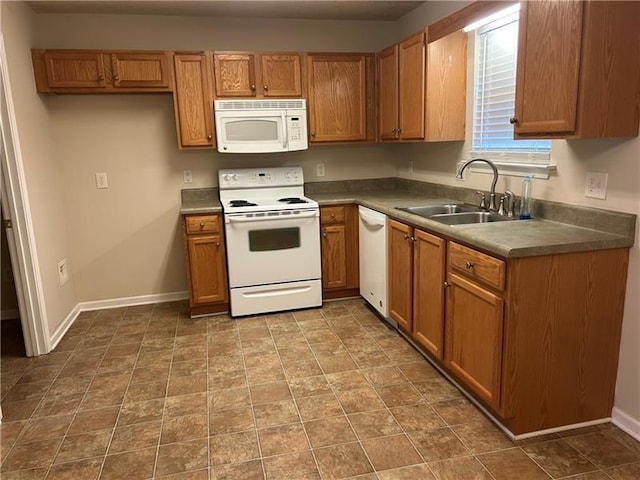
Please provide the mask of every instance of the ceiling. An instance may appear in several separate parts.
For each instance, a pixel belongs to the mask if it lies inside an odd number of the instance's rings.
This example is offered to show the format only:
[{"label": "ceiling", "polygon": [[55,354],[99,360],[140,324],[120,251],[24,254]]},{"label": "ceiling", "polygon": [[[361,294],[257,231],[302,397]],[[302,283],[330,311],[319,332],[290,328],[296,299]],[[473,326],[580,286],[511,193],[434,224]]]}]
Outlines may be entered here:
[{"label": "ceiling", "polygon": [[206,1],[144,0],[122,1],[47,1],[26,1],[37,13],[71,13],[116,14],[199,16],[248,17],[316,19],[394,21],[421,5],[425,1],[395,1],[311,0],[263,1],[243,0],[228,1],[224,0]]}]

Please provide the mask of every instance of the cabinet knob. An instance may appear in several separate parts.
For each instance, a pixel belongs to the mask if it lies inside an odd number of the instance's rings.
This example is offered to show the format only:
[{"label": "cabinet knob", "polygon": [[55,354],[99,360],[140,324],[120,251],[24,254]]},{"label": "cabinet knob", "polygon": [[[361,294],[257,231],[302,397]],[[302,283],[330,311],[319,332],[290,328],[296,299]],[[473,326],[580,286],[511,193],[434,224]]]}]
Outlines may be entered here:
[{"label": "cabinet knob", "polygon": [[445,289],[450,287],[450,284],[446,281],[444,281],[443,286]]},{"label": "cabinet knob", "polygon": [[322,234],[323,237],[326,237],[327,236],[326,229],[323,229]]},{"label": "cabinet knob", "polygon": [[205,227],[205,223],[204,222],[200,222],[199,226],[200,226],[201,229]]},{"label": "cabinet knob", "polygon": [[250,88],[253,92],[254,91],[256,90],[256,86],[255,85],[251,85]]},{"label": "cabinet knob", "polygon": [[468,261],[466,262],[465,263],[465,268],[467,268],[469,270],[473,268],[474,266],[474,264],[472,262]]},{"label": "cabinet knob", "polygon": [[119,75],[118,77],[117,75],[113,77],[114,82],[115,81],[119,81]]},{"label": "cabinet knob", "polygon": [[267,85],[263,85],[263,88],[265,91],[268,90],[268,86]]},{"label": "cabinet knob", "polygon": [[335,219],[336,216],[335,213],[331,213],[330,216],[332,219]]},{"label": "cabinet knob", "polygon": [[402,131],[402,129],[400,128],[399,129],[398,127],[397,132],[399,135]]},{"label": "cabinet knob", "polygon": [[316,133],[317,132],[314,131],[310,132],[310,135],[313,137],[317,136],[316,135]]},{"label": "cabinet knob", "polygon": [[207,140],[210,141],[212,140],[212,134],[208,134],[207,136]]},{"label": "cabinet knob", "polygon": [[99,75],[98,78],[99,81],[103,81],[105,78],[105,76],[103,75]]},{"label": "cabinet knob", "polygon": [[395,133],[393,134],[397,133],[398,129],[394,128],[392,129],[392,133]]},{"label": "cabinet knob", "polygon": [[406,241],[409,237],[407,234],[404,234],[403,237]]},{"label": "cabinet knob", "polygon": [[216,242],[216,247],[220,247],[221,245],[221,243],[220,242]]},{"label": "cabinet knob", "polygon": [[512,117],[509,119],[509,123],[512,124],[517,124],[518,122],[518,121],[516,117]]}]

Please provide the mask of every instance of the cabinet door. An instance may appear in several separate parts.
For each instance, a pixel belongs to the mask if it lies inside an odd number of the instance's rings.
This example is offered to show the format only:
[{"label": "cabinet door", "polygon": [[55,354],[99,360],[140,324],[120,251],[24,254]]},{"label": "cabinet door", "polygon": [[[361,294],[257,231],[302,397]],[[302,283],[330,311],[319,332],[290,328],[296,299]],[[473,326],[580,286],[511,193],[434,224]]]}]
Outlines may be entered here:
[{"label": "cabinet door", "polygon": [[111,60],[113,75],[112,79],[114,87],[129,88],[135,87],[144,88],[163,88],[170,89],[171,85],[171,76],[168,56],[164,53],[111,53]]},{"label": "cabinet door", "polygon": [[399,48],[399,131],[401,139],[424,139],[425,105],[425,36],[422,32],[400,43]]},{"label": "cabinet door", "polygon": [[251,97],[256,95],[255,59],[253,54],[214,54],[215,81],[215,92],[217,97]]},{"label": "cabinet door", "polygon": [[402,223],[390,220],[388,225],[389,233],[389,256],[388,260],[389,270],[388,278],[389,290],[389,308],[390,316],[407,332],[412,332],[412,304],[413,290],[412,286],[413,254],[412,228]]},{"label": "cabinet door", "polygon": [[74,52],[57,51],[53,52],[44,52],[44,58],[45,68],[48,86],[52,88],[104,88],[106,84],[103,57],[103,53],[90,53]]},{"label": "cabinet door", "polygon": [[461,31],[448,35],[433,42],[429,43],[427,54],[427,77],[426,116],[425,137],[427,141],[452,141],[465,140],[467,71],[467,34]]},{"label": "cabinet door", "polygon": [[221,235],[208,235],[206,236],[191,236],[187,238],[188,247],[192,305],[227,301],[227,289],[224,257],[224,250]]},{"label": "cabinet door", "polygon": [[347,287],[347,260],[346,233],[344,225],[322,226],[322,278],[323,288],[327,289],[336,288],[343,288]]},{"label": "cabinet door", "polygon": [[583,2],[575,1],[547,1],[543,2],[522,2],[520,16],[517,73],[516,72],[515,134],[526,134],[570,132],[575,131],[578,93],[578,85],[582,31]]},{"label": "cabinet door", "polygon": [[312,142],[354,141],[367,139],[366,118],[367,97],[366,92],[366,67],[364,55],[308,55],[309,97],[309,119],[310,137]]},{"label": "cabinet door", "polygon": [[262,84],[263,97],[300,97],[302,93],[300,54],[262,54],[260,57]]},{"label": "cabinet door", "polygon": [[414,270],[413,307],[413,335],[415,340],[431,353],[435,357],[442,360],[443,356],[444,326],[444,291],[446,248],[446,242],[442,239],[419,230],[415,230]]},{"label": "cabinet door", "polygon": [[175,75],[175,84],[174,100],[178,133],[179,148],[200,147],[213,147],[212,103],[210,97],[210,84],[207,58],[203,53],[193,55],[174,55]]},{"label": "cabinet door", "polygon": [[446,341],[445,356],[445,364],[475,393],[493,407],[500,408],[500,385],[502,358],[503,320],[503,300],[496,295],[454,274],[449,273],[447,278],[448,282],[445,334]]},{"label": "cabinet door", "polygon": [[378,68],[379,82],[378,105],[379,131],[380,140],[394,140],[398,138],[398,48],[399,46],[395,45],[382,51],[378,56]]}]

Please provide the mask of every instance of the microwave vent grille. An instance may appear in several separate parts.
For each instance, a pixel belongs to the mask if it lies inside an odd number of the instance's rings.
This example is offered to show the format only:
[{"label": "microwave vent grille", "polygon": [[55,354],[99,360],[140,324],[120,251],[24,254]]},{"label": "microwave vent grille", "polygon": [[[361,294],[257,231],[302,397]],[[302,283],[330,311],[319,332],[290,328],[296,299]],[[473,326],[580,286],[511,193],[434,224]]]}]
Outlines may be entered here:
[{"label": "microwave vent grille", "polygon": [[219,111],[228,111],[232,110],[236,111],[241,110],[276,110],[299,109],[304,109],[306,108],[304,99],[283,99],[277,100],[272,100],[215,100],[215,109]]}]

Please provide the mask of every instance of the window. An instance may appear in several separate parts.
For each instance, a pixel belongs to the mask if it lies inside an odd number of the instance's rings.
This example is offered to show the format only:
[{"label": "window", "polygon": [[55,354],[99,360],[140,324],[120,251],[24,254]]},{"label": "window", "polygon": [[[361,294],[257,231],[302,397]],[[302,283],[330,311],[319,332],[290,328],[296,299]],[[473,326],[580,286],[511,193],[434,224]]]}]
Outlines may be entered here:
[{"label": "window", "polygon": [[474,111],[473,115],[472,156],[492,159],[500,164],[509,163],[505,173],[532,173],[536,166],[545,167],[550,163],[549,155],[551,146],[551,140],[513,140],[513,127],[508,120],[514,116],[515,102],[515,82],[518,30],[518,12],[510,8],[510,12],[478,28],[475,35]]}]

